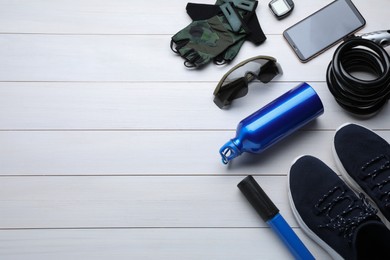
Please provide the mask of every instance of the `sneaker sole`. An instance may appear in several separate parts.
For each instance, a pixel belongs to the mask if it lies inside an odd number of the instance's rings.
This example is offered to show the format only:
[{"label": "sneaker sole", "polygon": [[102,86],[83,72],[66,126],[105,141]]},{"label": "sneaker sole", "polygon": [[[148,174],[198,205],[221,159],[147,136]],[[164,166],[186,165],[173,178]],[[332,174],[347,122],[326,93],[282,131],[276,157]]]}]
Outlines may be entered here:
[{"label": "sneaker sole", "polygon": [[[341,161],[336,151],[334,138],[333,137],[332,150],[333,156],[335,160],[337,169],[339,170],[343,179],[346,183],[357,195],[360,193],[364,194],[364,195],[368,200],[378,211],[377,215],[386,226],[386,227],[390,229],[390,222],[385,218],[383,214],[377,206],[376,204],[368,194],[366,194],[357,182],[349,175],[341,162]],[[336,131],[336,133],[342,128],[346,126],[351,124],[352,123],[348,123],[341,125]],[[355,124],[371,131],[373,131],[361,125],[357,124]]]},{"label": "sneaker sole", "polygon": [[[290,171],[288,173],[288,179],[287,183],[288,189],[288,197],[293,214],[295,218],[299,225],[306,234],[309,237],[325,250],[333,259],[338,260],[343,260],[344,258],[342,257],[331,247],[319,237],[307,226],[300,216],[296,208],[291,194],[290,189],[289,181]],[[292,161],[291,166],[299,159],[305,155],[301,155]]]}]

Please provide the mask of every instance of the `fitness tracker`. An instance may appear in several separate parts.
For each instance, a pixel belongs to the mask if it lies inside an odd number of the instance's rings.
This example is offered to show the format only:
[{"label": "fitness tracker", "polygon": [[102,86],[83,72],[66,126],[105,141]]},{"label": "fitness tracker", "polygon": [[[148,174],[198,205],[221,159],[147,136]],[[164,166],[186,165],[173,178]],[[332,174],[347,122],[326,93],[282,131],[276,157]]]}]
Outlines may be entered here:
[{"label": "fitness tracker", "polygon": [[269,4],[269,6],[271,10],[278,20],[282,19],[289,15],[292,11],[294,7],[294,4],[292,0],[272,0]]}]

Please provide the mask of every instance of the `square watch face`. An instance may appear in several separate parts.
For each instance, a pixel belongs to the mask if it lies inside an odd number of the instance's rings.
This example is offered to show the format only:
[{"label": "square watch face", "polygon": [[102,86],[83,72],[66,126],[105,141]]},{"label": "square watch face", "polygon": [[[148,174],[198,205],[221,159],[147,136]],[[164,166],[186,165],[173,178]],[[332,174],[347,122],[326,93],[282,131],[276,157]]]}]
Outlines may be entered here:
[{"label": "square watch face", "polygon": [[282,15],[289,11],[290,8],[284,0],[278,0],[271,3],[272,8],[276,15]]}]

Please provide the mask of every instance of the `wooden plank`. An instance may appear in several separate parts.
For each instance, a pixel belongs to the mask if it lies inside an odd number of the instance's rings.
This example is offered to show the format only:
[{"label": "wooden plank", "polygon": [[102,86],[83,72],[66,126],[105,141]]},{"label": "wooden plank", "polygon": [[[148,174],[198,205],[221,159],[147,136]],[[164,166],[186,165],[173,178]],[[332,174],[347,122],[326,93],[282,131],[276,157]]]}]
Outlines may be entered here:
[{"label": "wooden plank", "polygon": [[[291,161],[302,154],[310,154],[320,158],[330,165],[334,165],[331,150],[331,146],[334,131],[300,131],[289,137],[260,154],[253,154],[245,153],[235,159],[227,166],[222,164],[219,152],[220,147],[234,136],[234,132],[227,131],[96,131],[5,131],[0,133],[0,175],[154,175],[224,175],[237,174],[242,175],[249,174],[273,175],[286,174],[290,166]],[[390,140],[390,131],[378,131],[385,139]]]},{"label": "wooden plank", "polygon": [[[227,70],[226,66],[218,66],[211,64],[201,72],[188,69],[183,65],[183,59],[170,50],[170,37],[166,35],[46,35],[24,34],[2,34],[0,44],[0,68],[0,81],[108,81],[121,82],[125,81],[136,82],[165,82],[199,82],[210,81],[217,82]],[[270,35],[266,43],[257,47],[250,43],[245,43],[235,60],[234,64],[247,58],[259,55],[275,56],[285,70],[281,81],[325,81],[326,68],[333,54],[331,50],[324,53],[321,59],[314,59],[309,65],[300,63],[281,35]]]},{"label": "wooden plank", "polygon": [[[249,204],[236,186],[244,178],[235,176],[195,177],[182,177],[178,176],[164,177],[153,176],[139,177],[118,176],[114,177],[104,176],[66,176],[53,177],[36,176],[32,177],[1,177],[0,188],[0,206],[3,210],[0,219],[0,229],[25,228],[135,228],[146,227],[150,228],[207,227],[219,228],[230,227],[265,227],[266,225]],[[267,192],[291,226],[298,227],[291,213],[287,195],[286,177],[256,177],[263,189]]]},{"label": "wooden plank", "polygon": [[[0,259],[8,259],[161,259],[240,259],[244,258],[287,259],[291,257],[271,231],[248,204],[235,185],[248,174],[253,174],[306,244],[318,259],[330,259],[317,245],[303,234],[292,215],[287,199],[286,176],[292,160],[302,154],[313,154],[335,169],[331,151],[331,143],[335,128],[347,121],[365,124],[390,141],[390,131],[387,118],[388,106],[377,116],[364,121],[347,114],[337,106],[326,88],[325,72],[334,48],[307,64],[301,64],[280,35],[284,29],[332,0],[301,0],[290,17],[278,22],[270,13],[266,3],[259,2],[257,13],[268,40],[258,48],[246,42],[234,63],[259,54],[275,56],[284,68],[284,75],[270,87],[252,88],[248,96],[240,100],[228,111],[219,110],[212,102],[212,92],[216,83],[231,65],[219,67],[212,65],[201,71],[188,70],[169,48],[170,37],[190,22],[184,10],[186,2],[174,0],[162,2],[156,0],[133,2],[122,0],[55,0],[26,0],[12,1],[0,0],[0,181]],[[325,104],[325,114],[316,121],[261,155],[242,155],[227,167],[220,162],[219,148],[234,135],[234,129],[239,120],[302,81],[308,81],[315,87]],[[360,33],[387,28],[386,19],[390,1],[380,1],[381,8],[373,8],[371,1],[353,0],[369,22]],[[196,2],[210,3],[210,0],[200,0]]]},{"label": "wooden plank", "polygon": [[[228,229],[222,228],[215,229],[209,228],[180,228],[178,229],[126,229],[50,230],[0,230],[0,254],[4,259],[23,260],[27,258],[31,259],[50,260],[55,259],[59,260],[78,259],[90,260],[113,259],[183,259],[188,260],[211,259],[220,260],[237,259],[292,259],[291,255],[286,248],[269,229],[261,228],[238,229],[232,228]],[[296,229],[297,234],[317,259],[330,259],[328,255],[298,229]]]},{"label": "wooden plank", "polygon": [[[93,129],[108,130],[112,129],[131,130],[160,130],[164,129],[175,130],[234,130],[240,121],[297,85],[299,82],[278,82],[266,84],[252,84],[246,97],[237,100],[227,109],[221,110],[212,102],[215,82],[199,83],[165,83],[151,82],[137,83],[89,82],[79,83],[41,82],[37,83],[25,82],[2,82],[0,86],[0,130],[88,130]],[[335,101],[324,82],[309,82],[317,92],[324,104],[325,112],[315,123],[309,125],[304,129],[317,130],[334,130],[346,122],[362,123],[361,119],[346,112]],[[390,108],[387,104],[384,109],[374,117],[364,123],[374,129],[389,129],[387,116],[390,112]]]},{"label": "wooden plank", "polygon": [[[189,23],[191,19],[186,15],[185,7],[187,2],[181,1],[167,1],[163,4],[158,0],[131,2],[124,0],[107,1],[101,0],[58,0],[54,2],[42,0],[21,0],[17,1],[0,1],[0,33],[23,33],[100,34],[165,34],[172,35]],[[278,21],[270,12],[266,2],[260,2],[256,12],[263,30],[267,34],[281,34],[283,30],[331,2],[331,0],[321,0],[315,1],[301,0],[296,4],[293,14],[284,20]],[[378,17],[387,17],[387,11],[390,7],[386,1],[381,1],[381,8],[376,8],[375,12],[371,12],[372,4],[365,0],[353,0],[355,4],[368,22],[366,27],[362,31],[371,31],[389,28],[386,19],[378,19]],[[216,1],[208,0],[197,0],[196,3],[203,3],[212,4]],[[168,19],[172,17],[176,19]]]},{"label": "wooden plank", "polygon": [[[297,157],[303,154],[308,154],[318,157],[331,166],[335,166],[331,150],[334,131],[300,131],[270,148],[261,154],[253,154],[245,153],[235,159],[227,166],[223,165],[218,151],[223,144],[233,137],[234,132],[202,131],[111,131],[26,131],[6,131],[0,133],[0,175],[150,175],[214,175],[218,176],[236,174],[284,175],[288,172],[291,162]],[[385,140],[390,140],[390,131],[377,131]]]}]

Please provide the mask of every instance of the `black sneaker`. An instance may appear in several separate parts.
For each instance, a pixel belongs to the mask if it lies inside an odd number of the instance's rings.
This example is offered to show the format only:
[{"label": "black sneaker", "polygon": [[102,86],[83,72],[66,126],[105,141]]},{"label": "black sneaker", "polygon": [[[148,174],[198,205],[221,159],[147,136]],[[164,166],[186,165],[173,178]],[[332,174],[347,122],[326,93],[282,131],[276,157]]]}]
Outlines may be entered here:
[{"label": "black sneaker", "polygon": [[369,255],[371,259],[378,259],[383,257],[389,259],[390,253],[388,246],[390,239],[390,232],[376,214],[376,210],[365,200],[363,193],[359,198],[339,177],[339,176],[320,160],[311,156],[303,156],[296,160],[291,167],[288,180],[289,190],[289,198],[292,210],[297,220],[303,231],[329,253],[333,259],[358,259]]},{"label": "black sneaker", "polygon": [[347,124],[342,126],[337,130],[334,138],[333,147],[334,155],[337,166],[344,179],[350,187],[358,193],[362,192],[376,205],[379,210],[379,215],[388,228],[390,225],[390,146],[388,142],[372,131],[364,127],[354,124]]}]

